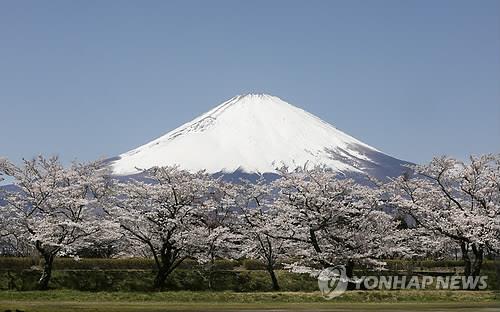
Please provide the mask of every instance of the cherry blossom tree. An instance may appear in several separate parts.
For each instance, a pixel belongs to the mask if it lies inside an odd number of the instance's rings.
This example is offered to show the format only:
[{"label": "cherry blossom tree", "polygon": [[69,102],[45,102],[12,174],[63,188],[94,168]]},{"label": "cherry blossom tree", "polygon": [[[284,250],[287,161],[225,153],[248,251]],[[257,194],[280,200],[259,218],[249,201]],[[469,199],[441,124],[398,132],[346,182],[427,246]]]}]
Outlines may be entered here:
[{"label": "cherry blossom tree", "polygon": [[321,167],[310,169],[299,168],[291,172],[286,169],[281,170],[282,178],[276,181],[276,185],[279,189],[279,197],[275,207],[279,210],[276,223],[280,225],[277,236],[300,244],[293,252],[291,256],[301,260],[294,264],[299,270],[305,271],[315,267],[323,268],[341,264],[346,264],[346,275],[351,278],[355,263],[373,266],[380,266],[384,264],[377,259],[397,253],[404,254],[408,252],[403,243],[406,238],[398,229],[399,222],[393,217],[382,210],[379,199],[380,195],[378,190],[360,185],[349,179],[339,179],[334,171]]},{"label": "cherry blossom tree", "polygon": [[117,189],[112,207],[108,209],[109,215],[119,226],[122,232],[136,248],[146,248],[155,261],[157,272],[154,282],[154,289],[163,289],[168,276],[188,257],[194,257],[199,250],[200,243],[204,238],[198,228],[200,222],[199,218],[209,190],[210,182],[207,174],[200,172],[193,174],[175,167],[155,167],[143,172],[144,180],[135,180],[117,184]]},{"label": "cherry blossom tree", "polygon": [[20,167],[4,160],[0,170],[3,174],[12,178],[17,189],[13,191],[7,191],[4,197],[5,205],[4,212],[9,219],[9,223],[17,239],[31,242],[44,260],[43,272],[39,282],[40,289],[47,289],[51,276],[54,258],[59,255],[73,255],[77,249],[87,245],[96,237],[102,226],[98,217],[99,199],[107,195],[109,188],[109,180],[106,171],[101,169],[101,162],[81,163],[73,163],[69,168],[65,168],[56,157],[47,158],[40,156],[31,160],[24,160]]},{"label": "cherry blossom tree", "polygon": [[33,252],[33,245],[30,241],[26,241],[26,237],[17,234],[22,232],[22,228],[20,229],[18,223],[13,221],[12,217],[8,214],[8,210],[6,206],[0,206],[0,256],[12,256],[25,257],[30,256]]},{"label": "cherry blossom tree", "polygon": [[200,270],[197,270],[203,278],[207,281],[209,290],[213,288],[213,279],[216,267],[216,259],[233,259],[239,257],[240,243],[242,239],[241,235],[233,231],[232,227],[237,216],[235,213],[236,202],[235,197],[235,185],[224,181],[220,178],[207,180],[208,190],[206,197],[200,206],[196,213],[197,224],[192,228],[192,234],[199,239],[194,241],[194,249],[193,256],[198,261]]},{"label": "cherry blossom tree", "polygon": [[[17,255],[18,253],[17,242],[19,242],[15,234],[14,228],[9,220],[7,213],[7,207],[1,204],[5,203],[4,202],[3,197],[5,196],[5,192],[2,186],[0,184],[0,255]],[[2,166],[4,169],[7,163],[5,159],[0,158],[0,182],[4,181],[4,178],[2,176]]]},{"label": "cherry blossom tree", "polygon": [[[6,228],[7,223],[6,220],[6,216],[7,218],[6,212],[4,208],[1,204],[2,204],[2,199],[4,195],[3,189],[0,186],[0,248],[6,245],[5,243],[5,239],[8,235]],[[2,170],[1,168],[5,166],[6,161],[2,158],[0,158],[0,182],[4,181],[4,179],[2,175]]]},{"label": "cherry blossom tree", "polygon": [[471,157],[469,162],[465,163],[449,157],[436,157],[429,164],[414,166],[415,176],[403,175],[387,185],[388,191],[391,195],[391,204],[402,212],[412,217],[417,227],[425,229],[437,237],[441,237],[455,242],[460,249],[464,263],[464,275],[469,276],[479,276],[485,252],[498,254],[500,247],[500,155],[485,155],[478,157]]},{"label": "cherry blossom tree", "polygon": [[243,256],[250,258],[262,260],[264,262],[272,282],[272,288],[276,291],[280,290],[280,286],[275,272],[279,258],[284,256],[286,251],[293,242],[278,238],[276,232],[277,226],[276,222],[277,212],[273,206],[274,199],[272,185],[261,178],[254,183],[245,180],[237,187],[238,193],[237,198],[238,214],[239,218],[235,224],[236,230],[243,237],[241,247]]}]

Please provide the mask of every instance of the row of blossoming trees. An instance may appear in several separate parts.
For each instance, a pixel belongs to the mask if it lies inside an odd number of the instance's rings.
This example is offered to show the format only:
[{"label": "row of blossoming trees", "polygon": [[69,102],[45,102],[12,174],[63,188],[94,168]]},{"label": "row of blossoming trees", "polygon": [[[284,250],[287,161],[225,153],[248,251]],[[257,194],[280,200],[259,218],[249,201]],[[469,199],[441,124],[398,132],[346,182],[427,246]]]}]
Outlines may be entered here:
[{"label": "row of blossoming trees", "polygon": [[157,268],[154,287],[161,289],[169,275],[186,259],[195,259],[210,272],[216,259],[252,258],[264,261],[275,290],[280,288],[274,270],[280,262],[285,262],[293,270],[305,272],[344,263],[350,277],[356,264],[373,267],[384,265],[383,259],[447,254],[451,245],[460,248],[466,276],[479,276],[483,259],[487,254],[498,254],[500,247],[500,155],[483,155],[465,163],[446,157],[436,158],[428,164],[414,167],[411,173],[384,183],[373,181],[371,185],[361,184],[349,179],[339,179],[336,173],[324,168],[280,170],[280,178],[273,181],[243,181],[231,183],[201,172],[191,173],[175,167],[160,167],[144,171],[140,178],[117,181],[97,162],[64,166],[55,158],[39,157],[17,166],[6,160],[0,160],[0,177],[8,177],[17,188],[4,188],[0,197],[0,238],[2,246],[13,252],[27,249],[38,253],[44,259],[44,270],[39,282],[40,289],[46,289],[50,280],[54,258],[58,256],[76,256],[80,250],[108,244],[120,249],[118,256],[148,256],[154,258]]}]

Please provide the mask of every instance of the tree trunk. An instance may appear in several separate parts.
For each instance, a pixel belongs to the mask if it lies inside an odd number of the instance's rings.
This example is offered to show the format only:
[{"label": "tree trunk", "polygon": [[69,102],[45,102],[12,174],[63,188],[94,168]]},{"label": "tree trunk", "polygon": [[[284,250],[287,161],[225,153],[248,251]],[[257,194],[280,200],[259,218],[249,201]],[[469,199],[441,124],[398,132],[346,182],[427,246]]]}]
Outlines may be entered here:
[{"label": "tree trunk", "polygon": [[174,270],[183,262],[185,258],[180,259],[176,260],[166,260],[170,258],[163,256],[162,257],[163,261],[158,263],[157,265],[158,269],[158,271],[154,280],[154,286],[153,284],[154,289],[159,290],[163,290],[165,286],[165,283],[167,279]]},{"label": "tree trunk", "polygon": [[211,267],[209,270],[208,277],[208,288],[211,292],[213,290],[212,287],[213,282],[211,281],[213,281],[214,271]]},{"label": "tree trunk", "polygon": [[[353,260],[349,259],[345,267],[346,269],[346,277],[350,280],[353,278],[354,274],[354,268],[355,264]],[[347,289],[350,290],[351,290],[355,289],[356,285],[356,284],[349,281]]]},{"label": "tree trunk", "polygon": [[215,256],[212,252],[211,255],[211,257],[208,269],[208,288],[211,292],[213,285],[213,281],[216,267],[215,260]]},{"label": "tree trunk", "polygon": [[280,288],[277,277],[276,276],[274,269],[272,265],[268,265],[267,268],[267,270],[271,278],[272,284],[272,289],[275,291],[279,291],[280,289]]},{"label": "tree trunk", "polygon": [[47,290],[51,277],[52,270],[54,258],[54,254],[53,254],[49,252],[43,254],[44,260],[44,266],[42,275],[40,279],[39,278],[38,286],[40,290]]},{"label": "tree trunk", "polygon": [[12,275],[10,271],[7,271],[7,275],[9,279],[8,286],[7,285],[8,290],[18,290],[18,289],[15,283],[15,276]]},{"label": "tree trunk", "polygon": [[153,286],[155,290],[163,290],[165,285],[165,282],[169,274],[168,271],[169,273],[168,269],[163,266],[158,270],[158,271],[155,277]]},{"label": "tree trunk", "polygon": [[464,275],[467,276],[467,277],[471,275],[471,260],[470,260],[468,247],[465,242],[461,242],[460,244],[462,256],[462,260],[464,261]]},{"label": "tree trunk", "polygon": [[472,244],[472,249],[475,257],[474,262],[472,268],[472,276],[479,276],[482,266],[484,256],[482,247],[476,247],[475,243],[473,246]]},{"label": "tree trunk", "polygon": [[312,245],[316,252],[321,253],[321,249],[318,242],[316,235],[316,232],[312,229],[310,229],[309,232]]}]

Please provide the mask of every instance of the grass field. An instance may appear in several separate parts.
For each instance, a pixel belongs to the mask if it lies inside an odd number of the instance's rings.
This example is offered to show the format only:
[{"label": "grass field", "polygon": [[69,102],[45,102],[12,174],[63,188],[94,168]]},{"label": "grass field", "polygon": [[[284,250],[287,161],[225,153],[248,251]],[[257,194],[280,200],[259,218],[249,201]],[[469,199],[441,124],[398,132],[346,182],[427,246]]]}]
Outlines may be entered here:
[{"label": "grass field", "polygon": [[72,312],[76,311],[89,312],[123,312],[142,311],[146,312],[185,311],[260,311],[319,311],[344,312],[365,311],[410,312],[425,311],[454,312],[497,312],[500,306],[493,303],[477,303],[473,304],[455,303],[427,303],[423,304],[411,303],[394,303],[390,304],[382,303],[341,304],[337,303],[313,304],[232,304],[228,303],[220,304],[207,303],[201,304],[178,304],[154,302],[141,303],[133,302],[34,302],[5,303],[0,302],[0,311],[8,311],[7,309],[29,312]]},{"label": "grass field", "polygon": [[247,310],[262,311],[269,310],[292,311],[297,310],[320,311],[477,311],[497,311],[500,306],[500,297],[498,293],[487,291],[407,291],[350,291],[330,301],[323,299],[319,293],[286,292],[246,293],[224,292],[153,292],[147,293],[103,292],[54,291],[40,292],[36,291],[22,292],[14,292],[6,291],[0,292],[0,311],[11,310],[18,310],[35,312],[70,311],[186,311],[213,310],[240,311]]}]

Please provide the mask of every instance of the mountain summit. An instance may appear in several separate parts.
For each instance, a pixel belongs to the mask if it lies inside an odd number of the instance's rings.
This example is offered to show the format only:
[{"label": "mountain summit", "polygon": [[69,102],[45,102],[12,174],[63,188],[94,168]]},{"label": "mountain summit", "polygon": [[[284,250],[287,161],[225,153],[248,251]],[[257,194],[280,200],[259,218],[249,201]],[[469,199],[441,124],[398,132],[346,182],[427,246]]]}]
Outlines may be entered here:
[{"label": "mountain summit", "polygon": [[249,173],[273,173],[277,167],[285,165],[291,168],[302,166],[326,165],[344,175],[361,174],[369,174],[381,178],[398,175],[405,169],[403,165],[408,163],[391,157],[337,129],[333,126],[317,117],[274,96],[263,94],[248,94],[234,97],[216,107],[203,115],[148,143],[121,155],[113,160],[111,164],[114,173],[118,175],[128,175],[137,173],[138,169],[147,169],[154,166],[177,165],[190,171],[205,170],[210,173],[232,173],[238,171]]}]

